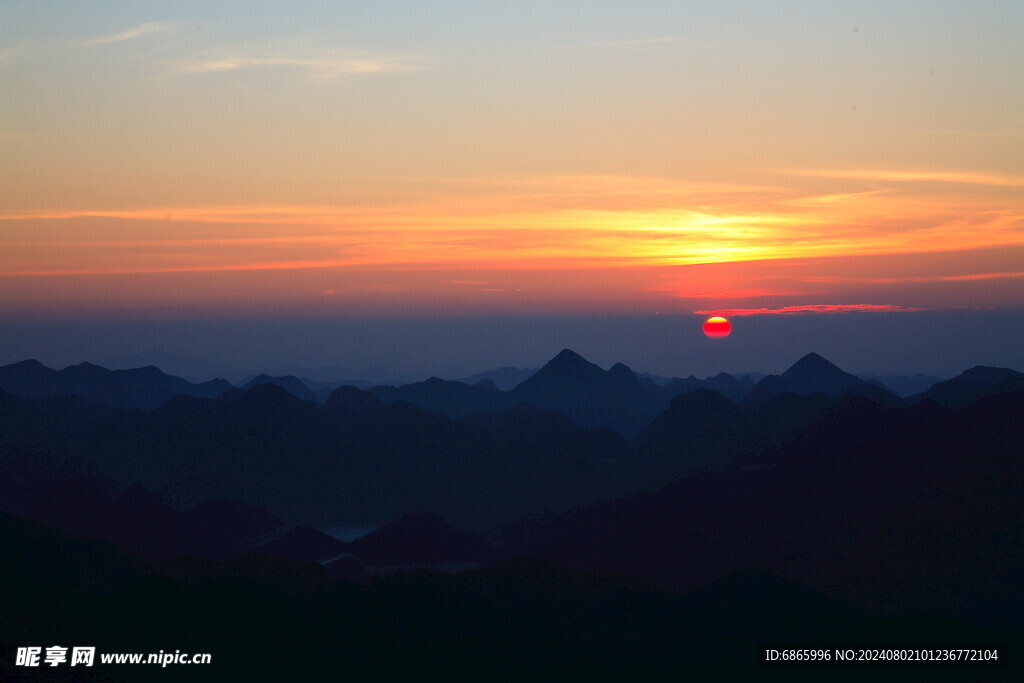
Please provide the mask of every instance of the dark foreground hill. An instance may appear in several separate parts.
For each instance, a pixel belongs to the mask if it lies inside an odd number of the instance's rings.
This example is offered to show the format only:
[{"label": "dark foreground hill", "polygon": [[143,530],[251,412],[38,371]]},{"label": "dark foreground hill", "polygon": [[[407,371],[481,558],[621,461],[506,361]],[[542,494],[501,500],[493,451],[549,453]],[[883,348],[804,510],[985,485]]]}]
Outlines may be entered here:
[{"label": "dark foreground hill", "polygon": [[400,401],[384,405],[370,393],[343,387],[324,405],[303,401],[274,385],[260,384],[249,390],[231,389],[215,400],[179,395],[151,413],[99,413],[90,419],[67,422],[37,403],[0,394],[0,447],[32,455],[0,462],[0,474],[39,470],[38,476],[19,477],[10,495],[23,503],[40,494],[53,461],[69,457],[85,461],[123,485],[138,482],[172,507],[186,509],[206,499],[230,498],[265,507],[296,525],[327,525],[384,520],[418,509],[433,509],[460,526],[486,529],[519,514],[564,508],[606,495],[610,480],[606,472],[620,458],[629,444],[615,432],[582,430],[563,415],[536,409],[512,409],[459,422]]},{"label": "dark foreground hill", "polygon": [[1024,389],[1024,374],[1010,369],[981,366],[976,366],[951,379],[933,384],[927,391],[910,397],[907,401],[914,402],[930,400],[947,407],[954,408],[966,407],[987,396],[1016,391]]},{"label": "dark foreground hill", "polygon": [[1024,583],[1024,554],[1019,541],[1024,525],[1021,495],[1024,490],[1024,392],[987,397],[965,410],[948,410],[928,401],[904,410],[889,408],[855,396],[824,411],[812,424],[778,445],[737,463],[733,470],[688,477],[658,491],[596,504],[543,525],[523,550],[578,568],[640,575],[664,587],[689,588],[746,567],[762,568],[786,579],[809,585],[857,606],[886,611],[928,611],[1014,628],[1024,628]]},{"label": "dark foreground hill", "polygon": [[[0,514],[0,543],[22,549],[0,568],[0,632],[9,646],[0,651],[0,671],[8,681],[67,680],[72,668],[16,667],[14,646],[93,646],[98,659],[91,670],[72,679],[166,680],[318,680],[343,674],[387,680],[429,676],[491,680],[656,680],[686,676],[788,681],[808,671],[762,668],[763,647],[769,643],[831,644],[1000,643],[1004,667],[873,669],[872,676],[899,674],[901,680],[977,680],[980,674],[1001,680],[1014,671],[1007,661],[1020,638],[951,620],[873,616],[804,587],[758,571],[741,572],[687,593],[668,592],[630,576],[570,569],[538,559],[519,558],[458,575],[423,572],[376,577],[369,585],[331,579],[327,570],[318,564],[253,556],[221,563],[186,562],[151,568],[117,553],[67,553],[80,542],[61,533]],[[132,665],[102,664],[103,653],[210,653],[210,664]],[[107,586],[83,585],[79,580],[100,557],[117,581]],[[830,669],[819,673],[834,677],[854,670]]]}]

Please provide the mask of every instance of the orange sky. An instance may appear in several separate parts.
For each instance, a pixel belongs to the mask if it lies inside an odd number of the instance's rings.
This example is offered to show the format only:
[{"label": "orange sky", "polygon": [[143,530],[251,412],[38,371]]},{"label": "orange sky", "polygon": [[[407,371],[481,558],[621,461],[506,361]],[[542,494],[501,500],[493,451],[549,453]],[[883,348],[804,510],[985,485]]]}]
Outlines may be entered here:
[{"label": "orange sky", "polygon": [[[208,304],[236,305],[253,300],[371,309],[384,298],[409,306],[527,309],[646,310],[651,307],[677,311],[699,298],[700,309],[735,308],[743,300],[775,300],[810,305],[843,303],[912,306],[965,306],[983,292],[980,305],[1018,305],[1024,266],[1024,212],[1014,178],[1002,177],[997,185],[970,178],[906,178],[884,173],[824,181],[836,184],[823,193],[807,194],[785,186],[793,174],[779,174],[780,187],[698,185],[653,178],[553,177],[452,181],[444,193],[397,205],[303,206],[166,206],[127,210],[31,211],[2,215],[4,248],[0,260],[7,285],[0,296],[3,308]],[[943,296],[923,296],[926,287]],[[854,293],[869,299],[845,301]],[[133,286],[118,285],[129,275]]]},{"label": "orange sky", "polygon": [[921,7],[864,6],[854,18],[832,6],[771,13],[755,2],[697,11],[651,1],[632,8],[601,7],[581,16],[540,3],[529,13],[442,2],[434,13],[373,9],[354,14],[343,8],[285,14],[268,3],[244,18],[222,8],[169,9],[147,2],[120,13],[84,10],[74,18],[48,8],[15,7],[0,32],[0,86],[11,96],[0,120],[0,312],[276,307],[281,310],[400,315],[415,311],[482,312],[606,311],[767,313],[1013,307],[1024,305],[1024,88],[1019,33],[1024,13],[1012,3],[980,12],[965,5],[919,19]]}]

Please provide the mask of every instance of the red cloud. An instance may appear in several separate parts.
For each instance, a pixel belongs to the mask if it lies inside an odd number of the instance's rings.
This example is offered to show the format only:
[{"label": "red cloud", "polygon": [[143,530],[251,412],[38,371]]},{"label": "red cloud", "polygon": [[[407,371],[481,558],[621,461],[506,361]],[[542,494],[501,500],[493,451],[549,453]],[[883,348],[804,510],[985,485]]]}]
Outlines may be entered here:
[{"label": "red cloud", "polygon": [[741,316],[776,314],[827,313],[864,312],[898,312],[919,311],[927,309],[890,305],[852,304],[817,304],[815,305],[803,305],[789,306],[775,309],[763,308],[729,309],[697,310],[693,314],[706,315]]}]

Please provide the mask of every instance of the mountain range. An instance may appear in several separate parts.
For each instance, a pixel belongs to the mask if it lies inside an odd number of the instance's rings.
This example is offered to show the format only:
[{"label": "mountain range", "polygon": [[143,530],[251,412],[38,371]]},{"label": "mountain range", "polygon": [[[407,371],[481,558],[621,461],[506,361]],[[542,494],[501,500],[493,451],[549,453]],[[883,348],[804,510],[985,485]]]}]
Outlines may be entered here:
[{"label": "mountain range", "polygon": [[70,366],[59,371],[49,368],[34,360],[28,360],[0,367],[0,390],[26,398],[37,398],[61,395],[78,396],[98,404],[127,409],[154,410],[178,394],[211,398],[218,396],[232,386],[226,380],[218,379],[197,384],[166,374],[154,365],[128,370],[111,370],[87,363]]},{"label": "mountain range", "polygon": [[[666,665],[691,671],[696,661],[750,678],[765,642],[998,642],[1009,648],[1024,631],[1021,552],[1024,431],[1024,374],[980,365],[905,400],[810,353],[780,375],[652,380],[619,363],[606,371],[567,349],[506,392],[485,376],[472,385],[435,378],[403,387],[339,387],[322,396],[296,377],[258,377],[238,388],[224,382],[193,384],[151,368],[113,371],[86,364],[56,371],[30,361],[0,368],[0,543],[12,550],[0,571],[0,630],[18,642],[33,643],[58,629],[133,652],[175,647],[214,652],[237,676],[261,647],[393,674],[442,670],[454,660],[485,675],[516,670],[533,675],[652,675]],[[356,540],[341,542],[320,530],[345,525],[377,527]],[[0,677],[19,680],[9,654],[0,654]]]},{"label": "mountain range", "polygon": [[[42,463],[57,455],[90,463],[118,482],[138,482],[171,506],[184,509],[210,499],[235,499],[273,510],[289,523],[327,525],[388,519],[413,510],[430,510],[471,529],[485,529],[517,515],[553,513],[586,502],[665,484],[687,473],[719,469],[738,459],[769,450],[822,417],[831,406],[855,396],[896,409],[904,403],[896,396],[841,370],[816,354],[808,354],[781,375],[765,377],[758,383],[721,374],[706,380],[678,379],[659,385],[643,380],[621,363],[605,371],[567,349],[510,391],[437,379],[399,387],[335,388],[323,403],[310,399],[311,390],[295,377],[259,377],[240,389],[219,381],[196,385],[151,368],[111,371],[85,364],[56,372],[32,360],[0,368],[0,416],[6,443],[32,444]],[[1019,385],[1021,375],[1012,370],[975,368],[907,402],[932,401],[955,408]],[[9,494],[18,501],[32,496],[27,485]]]}]

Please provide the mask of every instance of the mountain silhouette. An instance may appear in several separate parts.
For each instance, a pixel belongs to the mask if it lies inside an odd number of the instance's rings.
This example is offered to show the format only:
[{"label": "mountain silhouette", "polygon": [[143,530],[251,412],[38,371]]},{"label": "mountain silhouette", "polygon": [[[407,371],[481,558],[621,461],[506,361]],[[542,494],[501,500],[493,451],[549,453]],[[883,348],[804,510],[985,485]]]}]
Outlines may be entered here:
[{"label": "mountain silhouette", "polygon": [[898,401],[897,397],[886,390],[872,385],[856,376],[846,372],[813,351],[802,357],[781,375],[769,375],[756,384],[747,397],[748,401],[754,402],[763,401],[783,393],[791,393],[803,396],[808,396],[819,392],[831,397],[836,397],[851,392],[885,401]]},{"label": "mountain silhouette", "polygon": [[34,360],[29,360],[0,367],[0,389],[25,398],[39,398],[65,394],[79,396],[96,403],[127,409],[153,410],[174,396],[182,394],[210,398],[218,396],[231,386],[226,380],[221,379],[195,384],[181,378],[166,374],[154,366],[125,370],[110,370],[88,363],[71,366],[57,372]]},{"label": "mountain silhouette", "polygon": [[383,405],[382,400],[369,391],[346,385],[337,388],[330,394],[325,403],[328,410],[346,422],[354,423],[363,421],[377,414]]},{"label": "mountain silhouette", "polygon": [[[400,400],[385,404],[372,393],[351,387],[338,388],[325,405],[304,401],[275,385],[261,384],[247,390],[232,388],[216,399],[179,396],[149,414],[115,416],[77,428],[55,424],[53,418],[33,403],[23,401],[11,428],[30,442],[53,443],[95,463],[118,481],[141,483],[177,508],[186,509],[210,498],[237,499],[275,511],[288,525],[324,527],[352,518],[368,521],[391,518],[410,507],[435,510],[457,524],[485,527],[519,514],[577,504],[619,491],[608,465],[620,459],[627,442],[615,432],[585,430],[560,413],[538,409],[522,411],[513,407],[458,421]],[[0,427],[7,420],[0,410]]]},{"label": "mountain silhouette", "polygon": [[752,461],[716,472],[685,477],[657,491],[596,503],[538,526],[534,542],[521,543],[519,551],[577,568],[636,574],[665,587],[691,588],[747,567],[761,567],[784,579],[826,591],[832,597],[866,609],[933,612],[998,627],[1019,628],[1024,591],[1019,581],[1023,558],[1006,535],[1024,527],[1024,515],[1018,503],[1024,480],[1018,460],[1024,438],[1023,391],[989,396],[962,410],[949,410],[929,401],[907,408],[888,407],[859,396],[846,396],[825,406],[813,423],[786,436]]},{"label": "mountain silhouette", "polygon": [[742,415],[740,407],[721,394],[703,388],[673,398],[669,408],[655,419],[635,440],[634,449],[647,459],[660,458],[682,464],[697,465],[708,465],[714,454],[727,443],[733,443],[731,436],[742,430],[740,423]]},{"label": "mountain silhouette", "polygon": [[427,410],[458,419],[482,412],[506,409],[522,402],[565,413],[576,423],[587,428],[611,428],[628,435],[636,434],[666,405],[669,397],[647,389],[625,365],[617,364],[606,372],[566,348],[544,366],[507,392],[498,390],[494,383],[476,386],[433,377],[425,381],[396,387],[388,386],[375,387],[370,391],[384,402],[407,401]]},{"label": "mountain silhouette", "polygon": [[748,377],[740,379],[724,372],[701,381],[692,375],[684,379],[675,378],[657,388],[657,392],[669,399],[682,394],[689,393],[702,389],[713,391],[736,403],[743,401],[753,388],[756,383]]},{"label": "mountain silhouette", "polygon": [[96,361],[97,365],[113,370],[120,370],[151,366],[158,367],[167,374],[181,377],[193,383],[200,383],[217,378],[225,378],[232,382],[249,374],[246,370],[204,358],[191,357],[168,352],[158,349],[151,350],[106,358]]},{"label": "mountain silhouette", "polygon": [[494,382],[494,381],[488,378],[483,378],[473,383],[472,386],[476,388],[484,389],[490,391],[501,391],[498,387]]},{"label": "mountain silhouette", "polygon": [[606,372],[569,349],[564,349],[539,370],[508,393],[517,402],[529,403],[565,413],[576,423],[589,428],[609,427],[629,436],[637,435],[663,407],[661,398],[651,394],[628,367],[618,362]]},{"label": "mountain silhouette", "polygon": [[716,392],[704,388],[674,397],[668,409],[656,418],[632,443],[633,468],[637,486],[660,486],[690,471],[721,469],[739,457],[761,452],[810,424],[836,401],[819,392],[806,397],[786,392],[759,402],[745,402],[738,405]]},{"label": "mountain silhouette", "polygon": [[283,536],[253,549],[251,554],[260,554],[278,558],[318,562],[334,558],[344,551],[345,546],[342,542],[315,529],[308,527],[299,527],[289,531]]},{"label": "mountain silhouette", "polygon": [[946,407],[959,408],[968,406],[989,395],[1018,391],[1024,388],[1024,374],[1011,369],[982,366],[976,366],[949,380],[934,384],[927,391],[907,399],[911,402],[931,400]]},{"label": "mountain silhouette", "polygon": [[424,381],[397,387],[383,386],[375,387],[369,391],[387,403],[398,401],[408,401],[426,410],[442,414],[452,418],[460,418],[485,410],[493,410],[514,405],[515,399],[508,394],[482,387],[469,385],[461,382],[444,380],[436,377],[432,377]]},{"label": "mountain silhouette", "polygon": [[878,383],[901,398],[905,398],[923,393],[935,384],[944,380],[940,377],[918,373],[914,375],[868,374],[859,374],[858,376],[865,381]]},{"label": "mountain silhouette", "polygon": [[529,377],[537,372],[537,368],[522,368],[508,366],[482,372],[463,378],[453,380],[467,384],[474,385],[483,380],[490,380],[500,390],[507,392]]},{"label": "mountain silhouette", "polygon": [[111,496],[96,479],[64,476],[56,478],[27,505],[24,514],[26,519],[62,529],[86,538],[107,540],[132,553],[148,560],[157,561],[192,554],[216,559],[237,556],[268,540],[280,528],[280,522],[265,510],[233,500],[206,500],[184,513],[167,505],[146,488],[137,483]]},{"label": "mountain silhouette", "polygon": [[[811,353],[781,375],[764,378],[750,399],[751,375],[676,379],[659,384],[618,363],[606,371],[566,349],[513,391],[434,379],[379,393],[348,386],[333,389],[322,404],[297,397],[275,382],[225,390],[211,397],[177,393],[152,410],[92,402],[113,372],[86,363],[61,374],[33,361],[5,367],[0,374],[31,397],[0,391],[0,539],[7,553],[0,569],[4,635],[10,643],[40,644],[40,633],[66,633],[114,651],[154,652],[161,647],[215,653],[214,664],[197,675],[217,680],[310,679],[355,672],[387,678],[437,672],[474,678],[657,679],[668,672],[741,680],[763,678],[766,643],[1006,643],[1007,651],[1019,641],[1024,605],[1020,452],[1024,449],[1024,376],[1012,370],[976,366],[908,405]],[[170,384],[156,367],[114,376],[135,392]],[[315,529],[395,520],[347,544]],[[23,678],[10,651],[0,654],[0,678]]]},{"label": "mountain silhouette", "polygon": [[493,554],[491,546],[482,539],[469,532],[452,527],[439,516],[428,512],[417,512],[408,514],[346,545],[346,550],[370,566],[398,566],[424,564],[482,562]]},{"label": "mountain silhouette", "polygon": [[148,568],[141,559],[104,540],[88,539],[54,527],[29,521],[15,515],[0,512],[0,541],[5,549],[5,560],[0,567],[0,588],[4,593],[5,601],[23,591],[38,590],[39,585],[82,591],[98,591],[109,590],[144,573]]},{"label": "mountain silhouette", "polygon": [[289,393],[296,397],[306,401],[316,401],[316,396],[314,391],[297,377],[290,375],[274,377],[264,374],[260,374],[247,382],[240,388],[245,389],[250,389],[255,386],[267,384],[280,387]]}]

